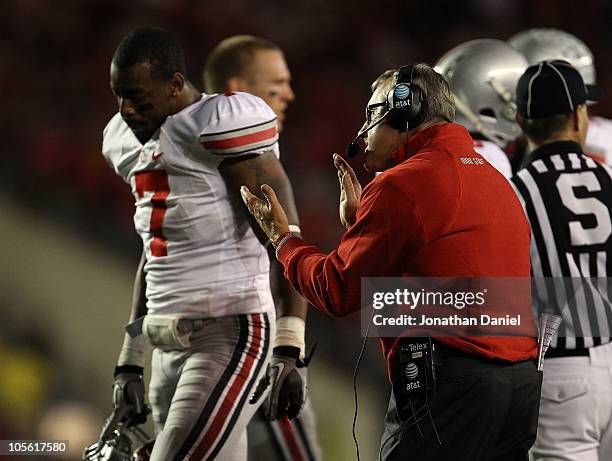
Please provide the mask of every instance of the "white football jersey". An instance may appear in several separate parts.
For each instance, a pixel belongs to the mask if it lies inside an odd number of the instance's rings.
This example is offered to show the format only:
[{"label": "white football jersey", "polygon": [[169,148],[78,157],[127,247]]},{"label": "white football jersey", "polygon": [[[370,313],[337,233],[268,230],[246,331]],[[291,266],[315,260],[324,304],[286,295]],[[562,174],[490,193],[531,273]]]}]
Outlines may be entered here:
[{"label": "white football jersey", "polygon": [[487,140],[474,140],[474,150],[478,153],[508,179],[512,176],[512,171],[510,162],[506,154],[498,145],[491,141]]},{"label": "white football jersey", "polygon": [[134,220],[136,229],[142,239],[146,255],[145,265],[147,306],[149,314],[180,314],[186,317],[202,318],[272,311],[274,307],[269,286],[269,262],[267,253],[256,237],[247,220],[247,211],[235,190],[231,197],[218,168],[223,159],[249,154],[261,154],[270,150],[277,151],[278,134],[275,113],[260,99],[244,92],[227,95],[202,95],[202,99],[166,119],[156,134],[143,145],[117,113],[104,129],[103,154],[119,176],[130,184],[136,201]]},{"label": "white football jersey", "polygon": [[597,116],[593,117],[590,117],[586,140],[585,152],[590,156],[603,163],[608,165],[612,165],[612,120]]}]

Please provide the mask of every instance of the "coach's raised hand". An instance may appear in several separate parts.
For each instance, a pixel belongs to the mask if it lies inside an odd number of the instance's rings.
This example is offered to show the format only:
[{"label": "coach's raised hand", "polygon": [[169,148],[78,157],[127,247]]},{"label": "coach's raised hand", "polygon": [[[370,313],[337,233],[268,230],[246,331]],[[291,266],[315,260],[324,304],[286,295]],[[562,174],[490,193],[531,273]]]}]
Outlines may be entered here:
[{"label": "coach's raised hand", "polygon": [[356,217],[356,213],[359,206],[362,190],[361,186],[354,171],[348,163],[339,154],[334,154],[333,157],[334,164],[337,169],[340,188],[340,195],[339,214],[341,223],[344,227],[348,228],[354,224]]},{"label": "coach's raised hand", "polygon": [[290,231],[287,217],[283,208],[278,200],[274,191],[269,185],[265,184],[260,188],[266,200],[265,201],[252,194],[248,188],[243,185],[240,190],[242,198],[248,209],[273,244],[275,244],[278,239],[281,235]]}]

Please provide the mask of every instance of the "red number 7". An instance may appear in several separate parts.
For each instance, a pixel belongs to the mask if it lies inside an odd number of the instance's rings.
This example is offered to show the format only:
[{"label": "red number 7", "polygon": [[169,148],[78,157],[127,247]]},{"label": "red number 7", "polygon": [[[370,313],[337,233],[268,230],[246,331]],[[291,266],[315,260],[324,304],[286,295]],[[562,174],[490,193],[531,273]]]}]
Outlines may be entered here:
[{"label": "red number 7", "polygon": [[154,235],[150,245],[151,253],[155,257],[167,256],[167,241],[164,236],[163,231],[163,220],[166,212],[167,206],[165,201],[169,193],[169,188],[167,172],[163,170],[156,170],[152,171],[144,171],[135,174],[135,181],[137,193],[140,198],[144,197],[145,192],[154,192],[151,200],[152,206],[152,210],[150,222],[150,231]]}]

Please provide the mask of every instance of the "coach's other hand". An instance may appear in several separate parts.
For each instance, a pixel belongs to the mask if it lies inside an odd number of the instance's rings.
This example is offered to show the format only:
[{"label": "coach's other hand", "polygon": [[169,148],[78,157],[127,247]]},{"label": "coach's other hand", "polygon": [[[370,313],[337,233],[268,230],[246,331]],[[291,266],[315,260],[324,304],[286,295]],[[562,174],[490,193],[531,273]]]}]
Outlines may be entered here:
[{"label": "coach's other hand", "polygon": [[354,171],[344,158],[336,153],[333,157],[334,164],[337,169],[340,188],[340,195],[339,214],[341,223],[344,227],[348,228],[355,223],[356,215],[360,200],[362,189]]},{"label": "coach's other hand", "polygon": [[278,239],[281,235],[290,231],[287,217],[285,212],[277,198],[273,189],[269,185],[265,184],[261,186],[261,190],[266,200],[265,201],[252,194],[248,188],[243,185],[240,190],[242,198],[248,209],[273,244],[275,244]]}]

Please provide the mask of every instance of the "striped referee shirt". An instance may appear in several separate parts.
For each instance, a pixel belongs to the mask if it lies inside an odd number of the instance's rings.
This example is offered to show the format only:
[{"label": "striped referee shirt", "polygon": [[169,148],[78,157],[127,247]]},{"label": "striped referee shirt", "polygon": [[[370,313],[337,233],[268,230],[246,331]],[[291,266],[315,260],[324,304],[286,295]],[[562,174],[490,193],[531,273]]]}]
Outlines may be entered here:
[{"label": "striped referee shirt", "polygon": [[[533,294],[535,307],[557,313],[563,318],[557,341],[552,344],[559,349],[582,349],[610,342],[612,334],[612,306],[610,300],[611,291],[607,279],[612,273],[612,170],[607,166],[600,164],[584,154],[579,144],[568,140],[545,145],[532,152],[512,180],[527,216],[532,230],[531,251],[532,275],[535,279]],[[580,277],[586,277],[578,283]]]}]

